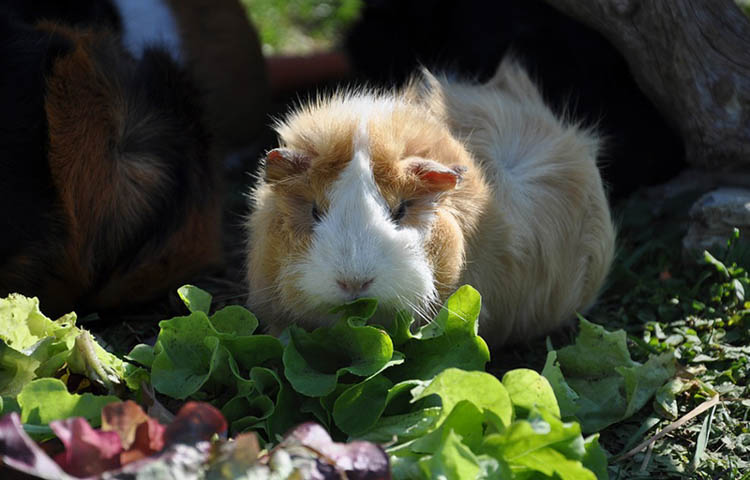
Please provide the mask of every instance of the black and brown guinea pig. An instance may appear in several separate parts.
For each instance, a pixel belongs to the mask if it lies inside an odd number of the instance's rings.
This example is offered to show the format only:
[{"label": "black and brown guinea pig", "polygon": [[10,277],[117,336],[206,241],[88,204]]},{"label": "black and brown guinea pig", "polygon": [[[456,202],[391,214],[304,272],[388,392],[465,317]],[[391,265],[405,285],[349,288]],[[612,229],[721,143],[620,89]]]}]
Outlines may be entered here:
[{"label": "black and brown guinea pig", "polygon": [[[257,41],[237,0],[175,2],[87,0],[4,0],[0,5],[0,187],[0,295],[16,292],[40,297],[45,314],[54,315],[73,310],[84,312],[120,307],[152,299],[221,262],[221,157],[252,136],[252,129],[262,124],[265,112],[255,93],[265,100],[265,75],[262,65]],[[243,92],[255,79],[258,92],[249,92],[245,101],[233,83],[245,81]],[[227,29],[214,37],[210,32]],[[200,52],[195,48],[204,39]]]},{"label": "black and brown guinea pig", "polygon": [[543,334],[570,320],[593,303],[611,266],[615,246],[615,232],[597,164],[601,143],[595,133],[554,115],[522,68],[508,59],[485,85],[436,77],[425,71],[400,91],[345,91],[302,105],[277,124],[279,147],[267,153],[259,185],[252,191],[248,249],[249,307],[276,333],[291,323],[311,328],[332,320],[326,312],[332,307],[359,297],[376,297],[380,303],[378,322],[388,322],[396,310],[405,308],[428,320],[440,303],[461,284],[472,284],[484,299],[478,330],[492,346]]}]

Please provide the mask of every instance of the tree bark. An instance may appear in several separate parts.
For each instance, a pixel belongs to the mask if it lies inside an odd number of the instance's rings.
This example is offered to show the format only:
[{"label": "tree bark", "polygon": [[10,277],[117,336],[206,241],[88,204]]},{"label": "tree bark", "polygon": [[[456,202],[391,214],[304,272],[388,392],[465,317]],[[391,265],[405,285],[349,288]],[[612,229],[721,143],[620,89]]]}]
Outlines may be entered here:
[{"label": "tree bark", "polygon": [[688,163],[706,168],[728,168],[750,165],[750,22],[732,0],[545,0],[553,7],[599,31],[624,55],[639,86],[678,130],[684,140]]}]

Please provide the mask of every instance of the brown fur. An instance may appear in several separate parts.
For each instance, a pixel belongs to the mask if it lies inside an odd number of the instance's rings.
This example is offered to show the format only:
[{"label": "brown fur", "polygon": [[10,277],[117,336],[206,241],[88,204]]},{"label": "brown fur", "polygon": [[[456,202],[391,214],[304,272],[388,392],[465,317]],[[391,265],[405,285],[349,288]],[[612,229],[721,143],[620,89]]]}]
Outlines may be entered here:
[{"label": "brown fur", "polygon": [[175,15],[180,35],[187,58],[187,66],[193,78],[203,92],[203,105],[214,140],[214,148],[219,156],[247,146],[250,140],[256,138],[261,129],[265,127],[265,115],[270,105],[270,88],[258,36],[247,17],[246,11],[237,0],[168,0],[169,7]]}]

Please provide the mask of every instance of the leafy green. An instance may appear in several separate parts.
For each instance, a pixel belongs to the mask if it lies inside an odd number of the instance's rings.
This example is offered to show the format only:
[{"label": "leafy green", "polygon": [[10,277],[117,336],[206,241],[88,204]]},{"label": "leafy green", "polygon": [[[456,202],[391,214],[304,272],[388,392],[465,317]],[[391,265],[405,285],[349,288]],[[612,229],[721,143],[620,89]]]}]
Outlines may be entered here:
[{"label": "leafy green", "polygon": [[35,379],[25,386],[17,398],[21,411],[21,421],[28,424],[37,425],[48,425],[51,421],[66,419],[72,417],[84,417],[94,425],[98,425],[102,408],[107,404],[121,401],[117,396],[102,396],[86,393],[81,395],[69,393],[64,383],[58,379],[50,378]]},{"label": "leafy green", "polygon": [[187,306],[202,305],[188,316],[176,317],[159,323],[161,330],[153,350],[144,345],[137,345],[130,353],[131,358],[140,359],[143,364],[151,363],[152,382],[156,390],[171,397],[182,399],[195,395],[202,389],[208,394],[225,391],[250,393],[252,389],[251,380],[245,376],[252,368],[281,360],[282,348],[278,339],[265,335],[253,335],[258,324],[257,319],[244,308],[237,306],[229,306],[216,312],[209,318],[206,313],[210,305],[194,300],[189,304],[191,298],[206,299],[207,295],[200,295],[198,288],[194,287],[182,294]]},{"label": "leafy green", "polygon": [[[584,441],[579,424],[574,422],[563,422],[555,412],[558,408],[550,387],[540,375],[530,370],[515,370],[507,373],[502,383],[489,374],[449,369],[436,376],[426,387],[413,389],[414,401],[432,394],[440,395],[443,410],[438,425],[421,438],[391,448],[395,474],[402,471],[396,477],[413,475],[417,469],[424,478],[434,478],[438,474],[451,478],[522,478],[603,479],[608,478],[606,470],[606,458],[595,437]],[[528,395],[519,394],[521,385],[529,385],[537,389]],[[510,396],[508,386],[515,394]]]},{"label": "leafy green", "polygon": [[563,417],[575,416],[580,419],[584,432],[596,432],[612,424],[629,417],[642,408],[667,381],[675,374],[676,366],[673,352],[666,352],[657,356],[651,356],[644,365],[631,359],[626,342],[625,331],[608,332],[601,326],[591,323],[581,317],[579,334],[574,345],[570,345],[549,354],[547,363],[542,373],[550,382],[558,398],[565,398]]},{"label": "leafy green", "polygon": [[[383,368],[393,358],[393,345],[388,335],[381,329],[369,326],[358,326],[353,319],[341,319],[332,327],[321,327],[310,333],[296,326],[290,327],[290,342],[285,346],[283,358],[286,376],[296,391],[304,395],[314,397],[321,397],[329,394],[335,390],[339,377],[347,373],[363,377],[371,375]],[[347,342],[341,342],[341,338],[346,338]]]},{"label": "leafy green", "polygon": [[413,400],[418,400],[432,394],[440,396],[443,408],[442,414],[438,421],[444,420],[458,402],[465,400],[469,401],[481,410],[483,414],[499,421],[497,425],[501,428],[510,424],[513,412],[511,400],[506,388],[497,378],[490,374],[476,371],[472,372],[451,368],[443,371],[432,380],[426,388],[422,389],[417,388]]},{"label": "leafy green", "polygon": [[[407,359],[405,363],[391,370],[389,377],[396,383],[409,379],[429,380],[446,368],[452,367],[468,370],[483,370],[490,357],[488,347],[482,338],[477,335],[479,313],[481,306],[481,297],[475,289],[469,286],[462,286],[446,300],[445,304],[435,319],[423,327],[414,335],[400,343],[399,350]],[[400,338],[408,337],[405,332],[411,325],[412,319],[407,323],[403,317],[394,324],[395,337]]]},{"label": "leafy green", "polygon": [[63,369],[70,373],[82,375],[111,392],[119,391],[125,387],[134,391],[139,390],[141,381],[147,379],[146,372],[108,352],[95,341],[88,332],[75,326],[76,315],[71,313],[53,321],[40,312],[38,299],[25,297],[18,294],[12,294],[0,300],[0,381],[0,396],[17,396],[33,379],[53,376]]},{"label": "leafy green", "polygon": [[347,389],[339,395],[334,404],[332,414],[336,425],[343,431],[354,436],[373,427],[382,414],[386,406],[384,401],[389,390],[392,386],[392,382],[382,375],[377,375]]},{"label": "leafy green", "polygon": [[16,395],[30,382],[36,377],[36,371],[40,364],[40,362],[32,357],[17,351],[4,343],[0,343],[0,394],[10,396]]},{"label": "leafy green", "polygon": [[516,409],[523,409],[524,413],[535,409],[543,409],[553,414],[559,418],[561,417],[560,408],[558,404],[553,390],[547,379],[532,370],[526,369],[516,369],[506,373],[502,379],[502,383],[510,396],[513,404]]},{"label": "leafy green", "polygon": [[178,294],[188,308],[190,312],[201,312],[208,314],[212,299],[212,296],[207,292],[201,289],[191,285],[186,285],[178,288]]},{"label": "leafy green", "polygon": [[477,478],[480,468],[478,460],[476,456],[462,441],[463,439],[452,430],[449,430],[445,438],[438,446],[432,455],[422,458],[419,462],[420,468],[425,478]]},{"label": "leafy green", "polygon": [[[561,372],[554,384],[530,369],[511,370],[501,379],[483,371],[490,357],[487,345],[476,333],[481,300],[475,289],[465,285],[452,295],[433,321],[417,329],[411,316],[401,311],[389,329],[367,324],[378,308],[374,299],[359,300],[332,310],[342,317],[335,323],[309,332],[292,325],[279,339],[255,333],[259,321],[241,306],[228,306],[211,314],[211,295],[195,287],[183,287],[179,293],[190,313],[159,322],[160,331],[154,346],[137,345],[127,357],[149,369],[148,375],[124,375],[132,381],[150,379],[155,391],[170,398],[206,400],[222,412],[231,432],[255,431],[263,442],[273,442],[295,425],[314,419],[326,426],[334,438],[363,438],[388,443],[395,478],[415,477],[540,478],[606,478],[606,457],[595,436],[584,440],[577,422],[563,422],[555,391],[568,380]],[[33,429],[76,414],[95,422],[103,405],[118,400],[112,396],[78,395],[69,393],[62,381],[51,378],[30,380],[16,372],[40,367],[38,361],[7,346],[2,361],[16,367],[4,369],[8,385],[20,390],[16,405],[8,395],[8,410],[20,410],[21,418]],[[114,357],[98,360],[103,350],[87,332],[73,332],[66,362],[90,378],[119,378],[116,369],[136,368]],[[637,372],[638,363],[631,361],[620,371],[623,387],[636,400],[645,381]],[[35,336],[30,328],[17,334],[11,342],[50,347],[50,337]],[[48,325],[31,308],[32,318],[54,332],[70,329],[71,325]],[[579,348],[589,349],[584,338]],[[49,436],[49,429],[37,433]]]}]

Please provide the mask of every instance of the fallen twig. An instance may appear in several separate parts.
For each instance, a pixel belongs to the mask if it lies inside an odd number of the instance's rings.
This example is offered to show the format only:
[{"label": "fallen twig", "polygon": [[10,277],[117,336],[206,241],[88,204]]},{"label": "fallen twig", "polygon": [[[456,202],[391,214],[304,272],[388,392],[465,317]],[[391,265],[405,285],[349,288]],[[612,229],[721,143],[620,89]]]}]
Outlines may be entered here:
[{"label": "fallen twig", "polygon": [[642,442],[627,452],[614,458],[613,461],[621,461],[634,455],[655,442],[662,437],[675,430],[710,408],[719,403],[720,399],[718,394],[695,408],[648,439]]}]

